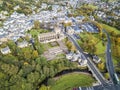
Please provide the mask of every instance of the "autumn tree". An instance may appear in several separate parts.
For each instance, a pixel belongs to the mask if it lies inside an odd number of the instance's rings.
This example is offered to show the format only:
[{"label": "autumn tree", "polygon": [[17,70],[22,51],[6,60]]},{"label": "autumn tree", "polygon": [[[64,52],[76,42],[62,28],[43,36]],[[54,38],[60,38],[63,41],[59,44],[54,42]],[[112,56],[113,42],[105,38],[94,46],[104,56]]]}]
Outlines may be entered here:
[{"label": "autumn tree", "polygon": [[35,22],[34,20],[34,28],[36,29],[40,29],[40,23],[37,19]]},{"label": "autumn tree", "polygon": [[76,52],[77,49],[76,48],[72,43],[71,51]]},{"label": "autumn tree", "polygon": [[41,90],[48,90],[47,86],[43,85],[38,89]]},{"label": "autumn tree", "polygon": [[29,83],[36,83],[38,80],[40,76],[38,72],[33,72],[35,73],[31,72],[32,73],[28,74],[27,79]]},{"label": "autumn tree", "polygon": [[38,53],[35,49],[32,53],[32,58],[34,59],[38,57]]},{"label": "autumn tree", "polygon": [[108,79],[110,78],[108,71],[106,74],[105,72],[105,78]]},{"label": "autumn tree", "polygon": [[98,66],[99,70],[103,72],[105,71],[105,63],[101,62],[103,63],[99,63]]}]

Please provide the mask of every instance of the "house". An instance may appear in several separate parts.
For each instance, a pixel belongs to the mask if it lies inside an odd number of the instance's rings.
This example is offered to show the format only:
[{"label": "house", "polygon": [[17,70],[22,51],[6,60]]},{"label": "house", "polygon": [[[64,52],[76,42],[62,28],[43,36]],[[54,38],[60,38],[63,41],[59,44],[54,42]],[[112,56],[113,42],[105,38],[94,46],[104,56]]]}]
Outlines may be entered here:
[{"label": "house", "polygon": [[71,27],[66,27],[68,33],[71,35],[75,33],[74,29]]},{"label": "house", "polygon": [[80,23],[86,18],[83,16],[78,16],[74,19],[79,23]]},{"label": "house", "polygon": [[101,60],[98,56],[94,55],[93,58],[93,60],[95,63],[99,63]]},{"label": "house", "polygon": [[72,60],[73,56],[73,55],[72,51],[71,53],[66,54],[66,58],[69,60]]},{"label": "house", "polygon": [[5,55],[6,54],[7,54],[11,53],[10,49],[7,45],[7,47],[1,49],[1,53]]},{"label": "house", "polygon": [[47,4],[46,3],[42,3],[41,7],[42,9],[46,9],[47,8]]},{"label": "house", "polygon": [[52,9],[53,11],[57,11],[59,9],[59,5],[52,5]]},{"label": "house", "polygon": [[85,66],[87,66],[87,60],[82,61],[84,60],[82,60],[79,64],[84,67]]},{"label": "house", "polygon": [[80,53],[79,55],[80,57],[78,61],[78,62],[85,61],[87,59],[83,56],[84,55]]},{"label": "house", "polygon": [[2,45],[2,42],[0,40],[0,45]]},{"label": "house", "polygon": [[8,14],[8,11],[1,11],[1,14],[6,15]]},{"label": "house", "polygon": [[16,6],[12,9],[17,10],[21,7],[18,5]]},{"label": "house", "polygon": [[24,42],[18,42],[17,45],[19,48],[23,48],[28,46],[28,42],[26,41],[22,41]]},{"label": "house", "polygon": [[5,19],[7,17],[5,15],[1,14],[0,15],[0,19]]},{"label": "house", "polygon": [[66,58],[69,60],[74,62],[75,61],[79,60],[80,57],[79,54],[74,53],[70,52],[71,53],[66,54]]},{"label": "house", "polygon": [[74,58],[70,61],[77,61],[79,59],[79,55],[78,54],[74,54],[73,57]]}]

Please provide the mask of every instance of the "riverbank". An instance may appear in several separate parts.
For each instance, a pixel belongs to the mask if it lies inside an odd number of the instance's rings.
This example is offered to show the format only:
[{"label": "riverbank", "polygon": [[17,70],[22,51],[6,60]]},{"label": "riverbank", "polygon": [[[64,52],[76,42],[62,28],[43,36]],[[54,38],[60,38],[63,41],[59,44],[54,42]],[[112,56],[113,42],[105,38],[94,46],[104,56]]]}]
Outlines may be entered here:
[{"label": "riverbank", "polygon": [[50,88],[50,90],[71,90],[72,88],[82,86],[83,87],[88,86],[92,86],[92,85],[95,81],[94,77],[93,79],[91,75],[92,74],[81,72],[72,72],[74,73],[65,74],[58,77],[53,78],[55,82],[54,81],[53,85],[49,86]]}]

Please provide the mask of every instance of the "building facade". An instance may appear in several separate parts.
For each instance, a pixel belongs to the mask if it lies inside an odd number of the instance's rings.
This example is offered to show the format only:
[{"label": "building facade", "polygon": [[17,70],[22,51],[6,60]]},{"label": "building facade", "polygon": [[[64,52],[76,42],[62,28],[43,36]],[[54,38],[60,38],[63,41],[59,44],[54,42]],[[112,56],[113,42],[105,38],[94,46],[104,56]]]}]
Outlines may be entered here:
[{"label": "building facade", "polygon": [[38,39],[40,43],[47,43],[55,41],[64,39],[64,35],[61,31],[61,28],[57,26],[57,27],[54,28],[54,32],[43,33],[38,35]]}]

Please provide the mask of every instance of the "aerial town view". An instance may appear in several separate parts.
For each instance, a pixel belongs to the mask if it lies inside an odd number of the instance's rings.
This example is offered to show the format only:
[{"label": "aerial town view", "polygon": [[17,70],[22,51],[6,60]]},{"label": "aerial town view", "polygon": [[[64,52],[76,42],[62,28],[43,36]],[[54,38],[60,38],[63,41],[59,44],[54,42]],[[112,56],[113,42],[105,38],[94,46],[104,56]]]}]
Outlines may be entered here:
[{"label": "aerial town view", "polygon": [[0,0],[0,90],[120,90],[120,0]]}]

